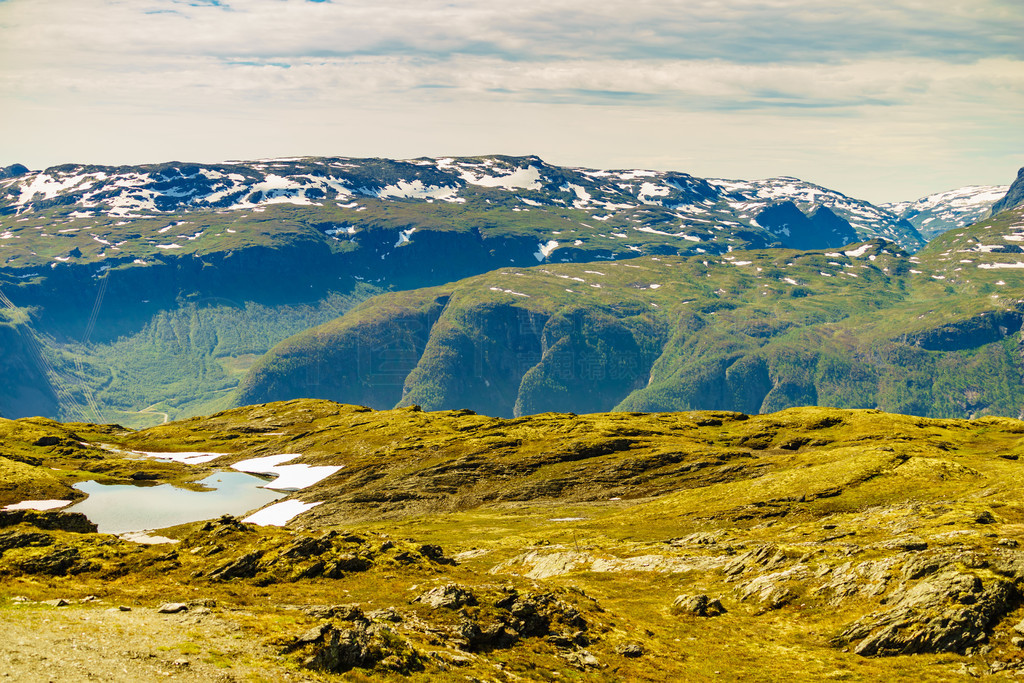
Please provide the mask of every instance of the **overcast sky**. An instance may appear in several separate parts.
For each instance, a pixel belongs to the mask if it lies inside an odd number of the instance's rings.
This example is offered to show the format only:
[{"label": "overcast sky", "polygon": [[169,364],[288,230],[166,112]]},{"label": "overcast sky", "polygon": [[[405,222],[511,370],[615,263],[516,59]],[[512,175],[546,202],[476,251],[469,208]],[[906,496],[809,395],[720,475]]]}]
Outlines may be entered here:
[{"label": "overcast sky", "polygon": [[967,184],[1008,184],[1024,164],[1024,2],[1013,0],[0,0],[0,166],[20,162],[35,169],[66,162],[115,164],[174,160],[201,161],[307,155],[410,157],[499,153],[539,155],[551,163],[606,168],[672,169],[701,176],[751,179],[789,174],[876,202],[909,199]]}]

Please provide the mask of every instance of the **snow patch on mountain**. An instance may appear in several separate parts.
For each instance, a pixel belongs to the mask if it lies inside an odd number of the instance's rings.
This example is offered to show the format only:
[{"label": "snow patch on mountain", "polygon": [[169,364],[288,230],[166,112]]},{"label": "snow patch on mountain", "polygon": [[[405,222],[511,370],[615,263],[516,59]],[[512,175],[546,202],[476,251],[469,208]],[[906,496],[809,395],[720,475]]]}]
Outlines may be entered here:
[{"label": "snow patch on mountain", "polygon": [[930,239],[945,231],[970,225],[986,217],[992,206],[1008,192],[1009,185],[997,186],[968,186],[937,193],[911,201],[882,204],[881,206],[914,225],[926,238]]}]

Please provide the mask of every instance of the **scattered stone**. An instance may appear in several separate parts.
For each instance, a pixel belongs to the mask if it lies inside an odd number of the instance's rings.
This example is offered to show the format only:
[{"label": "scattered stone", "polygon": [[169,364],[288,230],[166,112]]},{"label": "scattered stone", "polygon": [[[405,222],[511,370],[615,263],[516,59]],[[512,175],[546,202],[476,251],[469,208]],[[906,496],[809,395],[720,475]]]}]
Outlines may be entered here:
[{"label": "scattered stone", "polygon": [[190,666],[190,662],[186,659],[177,659],[172,662],[172,666],[183,668]]},{"label": "scattered stone", "polygon": [[837,640],[842,644],[860,641],[853,651],[864,656],[947,652],[964,653],[986,642],[989,628],[1010,609],[1017,597],[1013,582],[1001,579],[990,580],[986,586],[979,577],[956,570],[946,570],[896,594],[893,606],[885,611],[869,614],[848,627]]},{"label": "scattered stone", "polygon": [[796,594],[787,584],[791,581],[802,581],[810,576],[810,571],[804,565],[798,565],[784,570],[759,576],[738,587],[738,591],[742,600],[755,600],[767,609],[777,609],[791,602],[797,598]]},{"label": "scattered stone", "polygon": [[467,589],[456,584],[448,584],[441,587],[435,588],[420,595],[413,601],[423,603],[435,608],[441,608],[456,609],[463,606],[477,604],[476,597]]},{"label": "scattered stone", "polygon": [[28,524],[44,530],[59,530],[77,533],[95,533],[98,529],[97,525],[93,523],[82,513],[51,511],[17,510],[0,510],[0,528],[22,524]]},{"label": "scattered stone", "polygon": [[918,538],[901,538],[888,541],[880,545],[884,548],[906,551],[920,551],[925,550],[929,547],[927,542]]},{"label": "scattered stone", "polygon": [[264,552],[258,550],[243,555],[237,559],[229,561],[210,572],[209,577],[214,580],[223,581],[238,578],[253,578],[259,571],[259,562]]},{"label": "scattered stone", "polygon": [[79,551],[76,547],[55,546],[52,551],[39,556],[20,559],[16,564],[17,568],[22,572],[34,574],[41,574],[53,576],[61,576],[77,574],[93,569],[95,565],[81,560]]},{"label": "scattered stone", "polygon": [[42,603],[43,604],[55,607],[61,607],[66,606],[70,604],[70,602],[62,598],[47,600]]},{"label": "scattered stone", "polygon": [[991,524],[997,521],[993,514],[989,510],[985,510],[980,513],[974,518],[974,522],[978,524]]},{"label": "scattered stone", "polygon": [[997,545],[1009,548],[1016,548],[1019,546],[1019,542],[1017,540],[1008,538],[999,538],[996,542]]},{"label": "scattered stone", "polygon": [[385,621],[393,623],[399,623],[403,621],[403,618],[394,607],[390,607],[373,611],[365,616],[374,621]]},{"label": "scattered stone", "polygon": [[684,595],[676,596],[673,606],[683,613],[700,617],[712,617],[724,614],[726,610],[718,598],[711,599],[707,596],[702,594],[694,595]]},{"label": "scattered stone", "polygon": [[1024,638],[1018,636],[1015,637],[1011,638],[1011,643],[1015,646],[1020,648],[1024,648]]},{"label": "scattered stone", "polygon": [[9,550],[26,547],[43,547],[52,545],[55,541],[50,535],[39,532],[28,532],[10,531],[8,532],[0,533],[0,555]]},{"label": "scattered stone", "polygon": [[132,611],[132,608],[128,606],[124,605],[119,605],[116,610],[123,612],[127,612]]},{"label": "scattered stone", "polygon": [[456,564],[455,560],[445,556],[441,546],[433,544],[424,544],[419,547],[418,551],[421,555],[438,564],[452,565]]},{"label": "scattered stone", "polygon": [[188,605],[184,603],[165,603],[157,608],[157,613],[164,614],[174,614],[186,611],[189,609]]},{"label": "scattered stone", "polygon": [[593,654],[586,650],[583,649],[560,655],[578,669],[595,669],[601,667],[601,663]]},{"label": "scattered stone", "polygon": [[302,610],[306,614],[315,618],[324,619],[335,619],[343,621],[358,621],[367,622],[369,621],[358,605],[347,605],[319,606],[308,607]]},{"label": "scattered stone", "polygon": [[357,667],[371,668],[378,667],[402,674],[420,671],[424,668],[417,653],[406,640],[385,627],[367,627],[365,623],[355,622],[351,628],[339,629],[329,624],[324,624],[302,635],[286,647],[287,652],[303,648],[309,653],[303,661],[303,666],[311,670],[335,673],[342,673]]},{"label": "scattered stone", "polygon": [[627,643],[616,648],[615,652],[620,655],[629,658],[637,658],[644,655],[645,651],[641,644],[633,643]]}]

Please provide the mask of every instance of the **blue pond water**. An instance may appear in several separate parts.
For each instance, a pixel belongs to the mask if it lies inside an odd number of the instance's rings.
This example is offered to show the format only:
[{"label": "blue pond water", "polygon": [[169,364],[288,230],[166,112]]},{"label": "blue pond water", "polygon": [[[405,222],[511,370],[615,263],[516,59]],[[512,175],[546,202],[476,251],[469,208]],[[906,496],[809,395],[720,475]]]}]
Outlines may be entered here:
[{"label": "blue pond water", "polygon": [[267,481],[245,473],[224,471],[212,474],[198,483],[216,490],[199,492],[174,487],[168,484],[153,486],[115,485],[102,485],[92,481],[78,483],[74,487],[90,496],[85,500],[64,510],[83,513],[98,526],[99,532],[115,534],[164,528],[169,526],[219,517],[224,514],[238,515],[253,510],[282,497],[286,494],[260,488]]}]

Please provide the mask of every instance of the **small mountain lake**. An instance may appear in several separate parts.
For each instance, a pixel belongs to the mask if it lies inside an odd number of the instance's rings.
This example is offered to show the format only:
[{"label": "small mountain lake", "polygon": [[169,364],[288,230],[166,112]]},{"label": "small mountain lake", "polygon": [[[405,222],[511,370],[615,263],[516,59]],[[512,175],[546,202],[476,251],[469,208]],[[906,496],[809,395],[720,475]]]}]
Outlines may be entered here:
[{"label": "small mountain lake", "polygon": [[91,480],[77,484],[73,487],[89,495],[87,499],[64,510],[70,512],[80,512],[97,525],[100,533],[117,534],[157,529],[221,516],[225,514],[238,515],[256,509],[281,498],[287,494],[263,488],[268,481],[246,473],[224,471],[214,473],[197,483],[214,490],[201,492],[178,488],[168,484],[152,486],[126,485],[103,485]]}]

